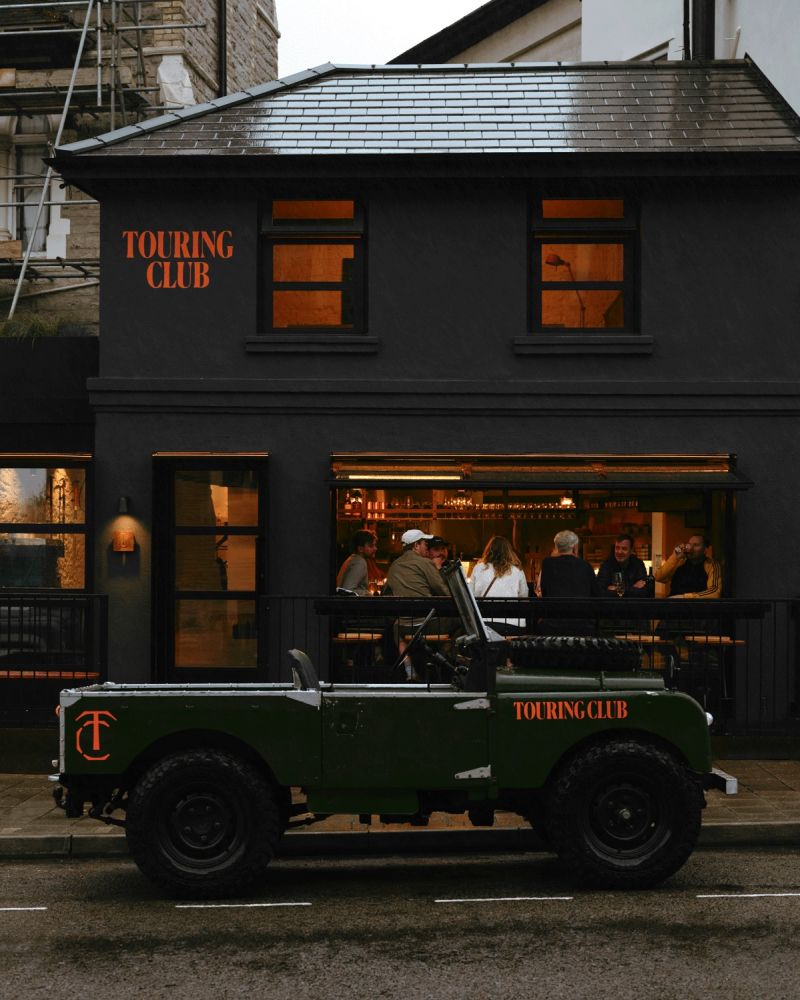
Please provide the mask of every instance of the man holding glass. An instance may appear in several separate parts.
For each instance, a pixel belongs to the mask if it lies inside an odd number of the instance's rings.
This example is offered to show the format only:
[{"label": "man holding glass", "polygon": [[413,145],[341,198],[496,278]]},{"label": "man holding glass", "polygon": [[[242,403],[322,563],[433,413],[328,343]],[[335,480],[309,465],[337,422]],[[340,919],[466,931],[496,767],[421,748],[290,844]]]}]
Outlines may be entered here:
[{"label": "man holding glass", "polygon": [[641,598],[647,596],[647,572],[643,561],[633,554],[634,540],[630,534],[622,533],[616,538],[613,550],[598,570],[598,585],[603,596],[612,596]]}]

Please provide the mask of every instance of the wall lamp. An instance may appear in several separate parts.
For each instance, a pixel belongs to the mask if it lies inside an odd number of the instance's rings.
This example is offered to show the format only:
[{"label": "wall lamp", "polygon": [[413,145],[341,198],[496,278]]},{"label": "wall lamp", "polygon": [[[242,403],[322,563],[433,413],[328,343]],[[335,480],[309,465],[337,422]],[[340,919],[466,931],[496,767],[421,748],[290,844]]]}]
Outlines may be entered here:
[{"label": "wall lamp", "polygon": [[[114,530],[112,533],[112,551],[119,553],[129,553],[135,551],[135,536],[133,531]],[[129,513],[130,507],[130,496],[121,495],[118,500],[117,509],[118,515],[124,515]]]}]

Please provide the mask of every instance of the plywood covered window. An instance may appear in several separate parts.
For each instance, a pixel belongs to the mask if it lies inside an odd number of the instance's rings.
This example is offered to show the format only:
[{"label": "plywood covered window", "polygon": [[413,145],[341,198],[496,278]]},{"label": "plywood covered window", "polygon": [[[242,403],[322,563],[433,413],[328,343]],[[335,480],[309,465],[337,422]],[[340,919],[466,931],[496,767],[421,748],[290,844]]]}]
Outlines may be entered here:
[{"label": "plywood covered window", "polygon": [[537,331],[585,331],[632,332],[635,325],[635,288],[634,227],[629,206],[623,198],[547,198],[537,200],[534,215],[533,251],[533,289],[532,330]]},{"label": "plywood covered window", "polygon": [[265,239],[266,296],[264,326],[275,333],[313,330],[358,333],[364,330],[363,287],[363,223],[357,203],[347,199],[273,199],[264,227]]}]

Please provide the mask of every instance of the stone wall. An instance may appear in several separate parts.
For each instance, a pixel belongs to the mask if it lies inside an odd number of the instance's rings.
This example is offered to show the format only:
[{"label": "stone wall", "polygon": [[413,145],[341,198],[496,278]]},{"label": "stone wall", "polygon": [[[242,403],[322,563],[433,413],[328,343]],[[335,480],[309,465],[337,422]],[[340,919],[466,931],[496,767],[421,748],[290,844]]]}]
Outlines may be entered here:
[{"label": "stone wall", "polygon": [[[219,97],[218,0],[160,0],[141,5],[141,22],[153,28],[141,33],[146,78],[140,78],[134,53],[123,50],[119,73],[124,83],[132,88],[161,86],[160,91],[140,91],[150,105],[170,107],[203,102]],[[269,81],[277,76],[278,37],[275,0],[227,0],[227,94]],[[70,332],[99,333],[99,295],[97,285],[46,295],[32,294],[68,284],[66,280],[58,282],[26,281],[16,314],[18,321],[33,313],[51,327],[66,323]],[[67,260],[97,260],[99,256],[99,206],[88,200],[86,206],[67,204],[60,208],[61,230],[67,227],[65,253]],[[16,72],[18,89],[65,85],[70,75],[69,67],[45,70]],[[107,112],[96,118],[84,114],[69,124],[77,127],[64,132],[62,144],[105,131],[113,125]],[[91,38],[77,82],[83,84],[94,80],[94,50]],[[5,319],[15,283],[0,278],[0,324]],[[87,197],[75,188],[66,189],[65,201],[83,200]],[[118,108],[114,126],[123,125]],[[69,281],[82,284],[87,279],[73,278]],[[0,193],[6,193],[0,177]],[[4,148],[10,150],[10,135]],[[200,23],[199,27],[177,27]]]}]

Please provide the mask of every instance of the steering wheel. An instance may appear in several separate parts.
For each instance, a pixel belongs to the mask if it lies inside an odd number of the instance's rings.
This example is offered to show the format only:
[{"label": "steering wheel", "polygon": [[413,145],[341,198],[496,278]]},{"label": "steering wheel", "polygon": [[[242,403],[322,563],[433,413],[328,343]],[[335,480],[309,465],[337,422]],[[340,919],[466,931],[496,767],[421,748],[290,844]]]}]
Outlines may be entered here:
[{"label": "steering wheel", "polygon": [[426,617],[413,634],[407,644],[405,649],[400,655],[398,659],[392,668],[392,673],[396,672],[400,667],[405,659],[420,641],[426,628],[436,614],[436,609],[432,608]]}]

